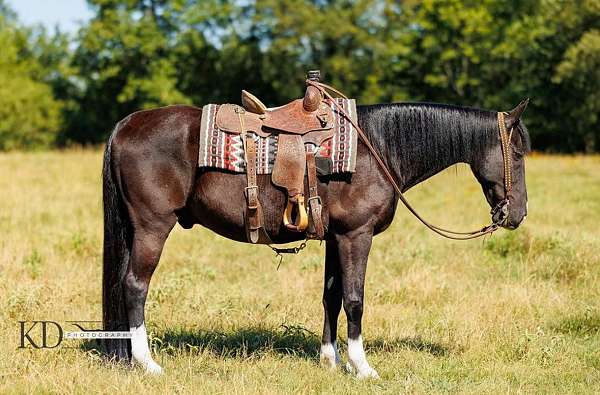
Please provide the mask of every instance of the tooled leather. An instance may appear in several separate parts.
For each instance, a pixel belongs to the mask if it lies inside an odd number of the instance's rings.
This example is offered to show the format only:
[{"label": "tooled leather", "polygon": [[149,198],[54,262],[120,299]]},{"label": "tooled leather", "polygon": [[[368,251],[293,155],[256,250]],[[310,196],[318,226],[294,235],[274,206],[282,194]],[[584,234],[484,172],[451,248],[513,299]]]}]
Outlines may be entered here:
[{"label": "tooled leather", "polygon": [[302,136],[286,134],[280,134],[278,141],[278,148],[272,175],[272,182],[276,185],[285,188],[288,192],[288,197],[292,197],[304,191],[304,178],[306,166],[306,161],[304,145],[302,140]]},{"label": "tooled leather", "polygon": [[271,178],[272,183],[287,190],[288,205],[293,204],[306,215],[306,209],[298,203],[303,200],[305,175],[308,166],[309,197],[313,198],[308,201],[311,219],[302,226],[290,223],[287,228],[297,231],[304,231],[308,222],[311,226],[311,237],[323,239],[324,229],[321,217],[322,207],[318,197],[315,158],[312,150],[309,155],[305,149],[305,143],[319,147],[324,141],[333,138],[333,109],[323,102],[323,94],[311,85],[307,90],[304,98],[295,100],[283,106],[272,109],[254,108],[255,102],[244,102],[244,94],[242,99],[245,107],[249,110],[234,104],[224,104],[219,107],[215,120],[217,128],[229,133],[241,134],[244,140],[247,178],[247,196],[246,219],[249,241],[255,243],[269,240],[261,235],[264,231],[262,220],[263,212],[258,196],[256,173],[256,144],[250,132],[265,138],[273,134],[278,135],[278,147]]},{"label": "tooled leather", "polygon": [[303,101],[303,107],[305,111],[309,112],[313,112],[317,110],[319,106],[323,99],[322,93],[314,86],[307,87]]},{"label": "tooled leather", "polygon": [[325,231],[321,215],[322,211],[322,205],[318,193],[318,181],[316,172],[315,151],[307,148],[306,157],[307,170],[308,192],[308,207],[310,211],[309,232],[311,233],[311,237],[321,240],[324,238]]},{"label": "tooled leather", "polygon": [[[304,109],[303,103],[303,99],[297,99],[286,105],[268,111],[264,114],[265,118],[263,124],[265,128],[271,129],[293,134],[305,134],[311,131],[321,131],[333,129],[333,110],[323,102],[319,103],[319,107],[316,111],[308,112]],[[320,120],[327,120],[326,125]]]},{"label": "tooled leather", "polygon": [[[243,112],[245,131],[254,133],[262,137],[267,137],[273,134],[283,134],[287,133],[305,135],[312,132],[311,141],[317,141],[315,135],[326,132],[329,137],[333,136],[333,112],[331,108],[322,102],[318,111],[312,113],[308,113],[303,110],[302,99],[298,99],[285,106],[273,110],[269,110],[264,114],[257,114],[246,111],[243,107],[233,104],[224,104],[220,106],[217,112],[215,121],[218,128],[226,132],[238,134],[242,132],[240,129],[239,112]],[[321,122],[321,119],[328,121],[325,125]]]},{"label": "tooled leather", "polygon": [[334,134],[334,129],[322,131],[312,131],[307,133],[302,136],[302,139],[305,144],[310,143],[317,147],[321,146],[322,143],[329,139],[333,138]]},{"label": "tooled leather", "polygon": [[243,132],[240,128],[240,118],[239,120],[240,112],[244,120],[244,126],[245,132],[252,132],[262,137],[268,137],[272,133],[264,131],[262,127],[264,121],[260,118],[261,115],[246,111],[243,107],[233,104],[222,104],[217,111],[216,118],[215,120],[217,128],[225,132],[239,134]]}]

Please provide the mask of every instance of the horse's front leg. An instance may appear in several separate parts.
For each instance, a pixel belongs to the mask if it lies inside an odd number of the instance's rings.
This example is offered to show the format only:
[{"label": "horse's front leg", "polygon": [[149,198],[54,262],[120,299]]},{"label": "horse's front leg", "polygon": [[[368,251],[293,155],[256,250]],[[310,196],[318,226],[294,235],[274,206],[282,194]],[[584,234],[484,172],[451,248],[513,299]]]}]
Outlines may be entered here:
[{"label": "horse's front leg", "polygon": [[341,360],[336,342],[338,317],[342,306],[342,285],[340,263],[337,244],[335,241],[326,241],[326,253],[324,283],[323,297],[324,317],[324,323],[322,340],[320,354],[321,365],[330,369],[334,369],[340,364]]},{"label": "horse's front leg", "polygon": [[349,370],[354,371],[359,378],[379,378],[378,373],[367,362],[361,334],[361,323],[363,311],[364,291],[366,268],[373,235],[372,229],[364,227],[336,237],[341,267],[342,281],[343,304],[348,324],[348,360]]}]

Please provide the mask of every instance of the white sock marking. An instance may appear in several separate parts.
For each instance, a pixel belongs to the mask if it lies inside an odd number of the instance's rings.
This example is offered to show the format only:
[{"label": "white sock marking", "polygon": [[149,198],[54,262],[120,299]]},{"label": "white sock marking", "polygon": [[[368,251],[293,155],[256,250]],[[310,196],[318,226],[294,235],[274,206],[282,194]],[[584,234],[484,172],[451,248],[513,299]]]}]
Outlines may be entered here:
[{"label": "white sock marking", "polygon": [[379,378],[379,376],[375,369],[371,368],[367,361],[363,346],[362,336],[360,336],[356,339],[348,339],[348,354],[349,364],[352,369],[356,372],[358,378]]},{"label": "white sock marking", "polygon": [[321,345],[320,356],[320,360],[322,365],[330,369],[335,369],[339,365],[341,361],[341,357],[337,348],[335,340],[333,343],[326,343]]},{"label": "white sock marking", "polygon": [[132,350],[132,359],[134,363],[137,363],[144,367],[147,373],[156,374],[162,373],[162,369],[152,358],[149,347],[146,329],[143,322],[142,325],[138,327],[131,327],[130,330],[132,334],[131,342]]}]

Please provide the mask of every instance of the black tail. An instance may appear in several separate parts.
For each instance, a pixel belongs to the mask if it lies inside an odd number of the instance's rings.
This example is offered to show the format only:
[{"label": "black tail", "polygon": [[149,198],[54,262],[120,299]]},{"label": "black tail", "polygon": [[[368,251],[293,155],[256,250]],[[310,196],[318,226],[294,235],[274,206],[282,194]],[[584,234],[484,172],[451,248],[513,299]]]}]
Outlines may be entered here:
[{"label": "black tail", "polygon": [[[104,153],[103,170],[103,192],[104,226],[103,265],[103,326],[105,331],[129,331],[128,319],[126,310],[123,283],[130,255],[131,241],[131,224],[118,186],[115,180],[111,163],[111,148],[114,132],[109,139]],[[129,339],[117,339],[113,340],[104,340],[104,351],[109,358],[115,358],[119,360],[129,360],[131,356],[131,345]]]}]

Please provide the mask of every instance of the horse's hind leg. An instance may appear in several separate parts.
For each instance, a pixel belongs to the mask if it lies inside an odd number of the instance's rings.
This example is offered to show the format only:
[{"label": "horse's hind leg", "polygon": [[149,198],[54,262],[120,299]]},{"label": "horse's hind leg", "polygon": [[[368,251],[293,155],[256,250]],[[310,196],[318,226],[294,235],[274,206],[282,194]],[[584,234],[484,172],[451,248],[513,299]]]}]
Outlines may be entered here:
[{"label": "horse's hind leg", "polygon": [[329,240],[326,244],[325,274],[324,279],[323,301],[324,313],[324,323],[322,340],[320,354],[321,365],[330,369],[335,369],[339,364],[341,360],[337,347],[336,341],[338,317],[342,306],[342,284],[340,264],[337,242]]},{"label": "horse's hind leg", "polygon": [[149,348],[144,316],[144,307],[152,274],[158,264],[163,247],[167,237],[176,222],[176,216],[172,214],[167,216],[151,218],[146,217],[143,225],[134,226],[132,252],[128,267],[125,275],[124,284],[125,303],[132,335],[131,341],[132,361],[139,364],[150,373],[161,373],[162,369],[152,358]]}]

